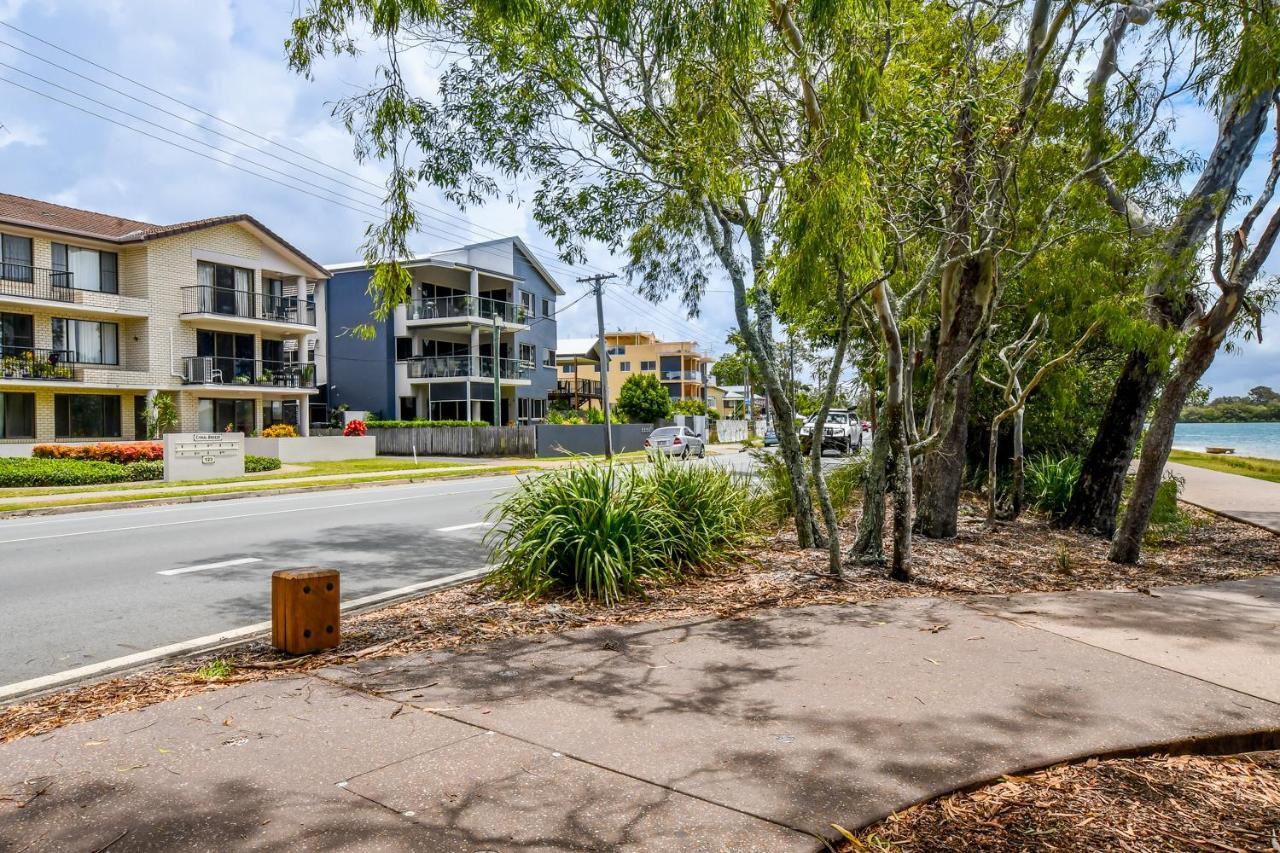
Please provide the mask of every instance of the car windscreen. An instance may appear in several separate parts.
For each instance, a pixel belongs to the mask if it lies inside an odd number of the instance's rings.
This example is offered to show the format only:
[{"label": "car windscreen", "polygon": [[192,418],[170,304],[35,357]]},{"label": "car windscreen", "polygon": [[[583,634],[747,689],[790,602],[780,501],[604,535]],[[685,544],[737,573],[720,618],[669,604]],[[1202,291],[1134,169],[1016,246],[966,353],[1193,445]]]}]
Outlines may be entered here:
[{"label": "car windscreen", "polygon": [[670,437],[679,434],[679,428],[671,427],[667,427],[665,428],[660,428],[653,431],[650,435],[650,437]]},{"label": "car windscreen", "polygon": [[827,422],[831,424],[848,424],[848,418],[846,414],[840,413],[830,413],[828,416]]}]

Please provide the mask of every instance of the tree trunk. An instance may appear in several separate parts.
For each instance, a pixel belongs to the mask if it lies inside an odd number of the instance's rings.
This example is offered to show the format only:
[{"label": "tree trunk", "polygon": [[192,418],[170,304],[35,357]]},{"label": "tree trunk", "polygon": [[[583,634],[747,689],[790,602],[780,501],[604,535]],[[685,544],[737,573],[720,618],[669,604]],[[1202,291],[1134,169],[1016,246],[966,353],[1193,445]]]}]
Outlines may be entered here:
[{"label": "tree trunk", "polygon": [[1015,413],[1013,428],[1013,483],[1011,501],[1011,519],[1018,519],[1023,509],[1025,486],[1025,474],[1024,443],[1023,439],[1025,414],[1024,408]]},{"label": "tree trunk", "polygon": [[[958,263],[943,273],[943,324],[939,336],[930,409],[931,422],[926,431],[943,430],[941,440],[925,455],[921,480],[920,501],[916,530],[931,538],[951,538],[956,533],[959,502],[965,466],[971,393],[976,360],[953,376],[953,372],[973,346],[976,337],[981,334],[994,292],[995,260],[988,252]],[[950,421],[945,421],[944,401],[949,392],[954,394],[954,408]]]},{"label": "tree trunk", "polygon": [[887,432],[887,442],[893,456],[893,488],[894,492],[893,543],[890,577],[895,580],[908,581],[911,577],[911,534],[913,503],[911,448],[908,444],[903,402],[904,390],[903,376],[904,362],[901,337],[887,283],[881,282],[874,291],[875,307],[884,340],[886,371],[886,390],[881,429]]},{"label": "tree trunk", "polygon": [[[841,321],[831,367],[824,390],[822,402],[814,420],[810,448],[811,475],[818,495],[820,507],[826,529],[826,543],[829,550],[829,569],[834,576],[842,575],[842,559],[839,529],[839,520],[833,507],[822,466],[822,451],[826,420],[839,385],[839,378],[848,344],[852,305],[842,306]],[[841,283],[838,299],[844,300],[845,287]]]},{"label": "tree trunk", "polygon": [[900,407],[893,412],[892,419],[897,421],[894,427],[895,433],[901,437],[897,442],[901,446],[895,450],[894,479],[893,546],[890,574],[892,580],[907,582],[911,581],[913,501],[911,452],[905,445],[905,425]]},{"label": "tree trunk", "polygon": [[1058,524],[1109,538],[1114,533],[1117,513],[1128,468],[1143,427],[1144,420],[1161,379],[1149,355],[1139,350],[1131,352],[1117,381],[1073,491],[1068,507]]},{"label": "tree trunk", "polygon": [[987,473],[987,515],[986,522],[988,527],[994,527],[997,516],[998,480],[998,451],[999,431],[1004,419],[1003,410],[993,418],[990,428],[988,446]]},{"label": "tree trunk", "polygon": [[1131,564],[1138,562],[1143,537],[1150,520],[1151,511],[1171,447],[1178,418],[1188,395],[1212,363],[1221,337],[1209,334],[1198,334],[1190,343],[1167,384],[1154,413],[1145,437],[1138,470],[1123,519],[1112,543],[1109,558],[1112,562]]},{"label": "tree trunk", "polygon": [[874,427],[870,455],[864,476],[862,510],[858,523],[856,541],[850,553],[851,558],[862,564],[884,565],[885,561],[883,544],[884,508],[889,482],[890,464],[889,433],[882,417],[879,423]]}]

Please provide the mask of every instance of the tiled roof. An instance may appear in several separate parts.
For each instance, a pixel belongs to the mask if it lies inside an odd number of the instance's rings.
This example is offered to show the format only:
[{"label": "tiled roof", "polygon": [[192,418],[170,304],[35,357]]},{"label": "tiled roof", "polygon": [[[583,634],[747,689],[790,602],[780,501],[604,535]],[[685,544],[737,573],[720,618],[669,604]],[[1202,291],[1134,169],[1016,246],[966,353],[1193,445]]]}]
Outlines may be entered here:
[{"label": "tiled roof", "polygon": [[248,222],[318,271],[324,271],[324,267],[281,238],[249,214],[234,214],[163,225],[158,225],[8,194],[0,193],[0,223],[10,223],[102,240],[115,243],[141,242],[236,222]]}]

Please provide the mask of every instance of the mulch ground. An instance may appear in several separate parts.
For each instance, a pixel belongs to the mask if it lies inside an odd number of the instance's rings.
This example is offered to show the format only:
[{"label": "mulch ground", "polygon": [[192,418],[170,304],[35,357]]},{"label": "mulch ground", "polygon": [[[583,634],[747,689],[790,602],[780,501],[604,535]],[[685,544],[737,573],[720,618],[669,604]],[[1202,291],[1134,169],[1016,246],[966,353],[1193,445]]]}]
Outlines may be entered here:
[{"label": "mulch ground", "polygon": [[1009,777],[974,790],[950,795],[904,810],[858,833],[842,850],[979,851],[1229,851],[1280,850],[1280,751],[1224,757],[1168,756],[1099,760],[1059,766],[1025,776]]},{"label": "mulch ground", "polygon": [[[359,659],[378,658],[608,624],[734,616],[762,609],[859,602],[914,596],[953,596],[1031,591],[1130,588],[1215,582],[1280,572],[1280,538],[1261,530],[1190,509],[1190,524],[1169,539],[1153,542],[1139,566],[1119,566],[1106,561],[1106,542],[1078,534],[1055,530],[1042,518],[1030,515],[990,532],[983,531],[980,507],[965,506],[957,538],[950,541],[915,540],[916,580],[907,584],[887,581],[882,568],[855,566],[838,580],[827,575],[825,553],[796,550],[794,536],[783,533],[764,540],[729,567],[670,586],[651,588],[647,597],[604,608],[568,599],[532,602],[502,600],[481,584],[472,584],[344,619],[342,645],[328,652],[301,658],[282,657],[260,641],[214,656],[174,664],[63,691],[0,708],[0,743],[67,725],[233,684],[292,674]],[[230,666],[229,674],[216,676],[200,667],[216,657]]]}]

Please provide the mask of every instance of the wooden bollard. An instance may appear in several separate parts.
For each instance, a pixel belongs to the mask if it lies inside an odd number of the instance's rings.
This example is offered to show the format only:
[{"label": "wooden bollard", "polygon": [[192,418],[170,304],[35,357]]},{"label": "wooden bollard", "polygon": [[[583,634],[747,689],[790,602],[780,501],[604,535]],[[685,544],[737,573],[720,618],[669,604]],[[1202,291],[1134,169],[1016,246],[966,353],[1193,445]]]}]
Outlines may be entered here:
[{"label": "wooden bollard", "polygon": [[337,646],[340,641],[340,598],[339,571],[332,569],[291,569],[274,571],[272,575],[272,646],[289,654],[305,654]]}]

